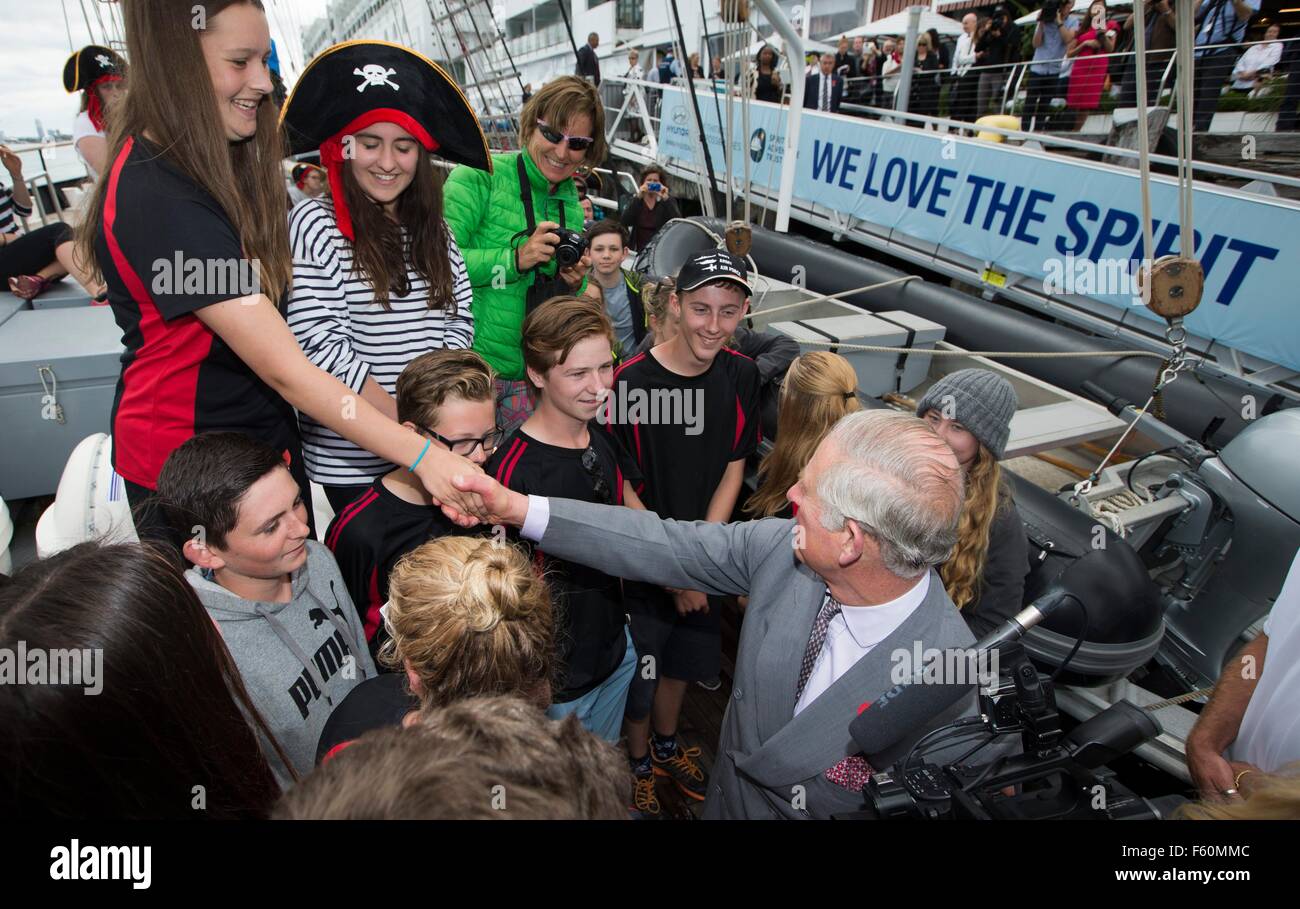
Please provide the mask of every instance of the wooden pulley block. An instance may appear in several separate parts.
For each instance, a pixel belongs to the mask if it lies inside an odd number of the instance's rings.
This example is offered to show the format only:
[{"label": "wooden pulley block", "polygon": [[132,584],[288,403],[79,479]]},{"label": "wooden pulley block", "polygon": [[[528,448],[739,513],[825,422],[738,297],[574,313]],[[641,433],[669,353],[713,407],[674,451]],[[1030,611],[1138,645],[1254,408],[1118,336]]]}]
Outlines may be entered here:
[{"label": "wooden pulley block", "polygon": [[724,22],[733,23],[746,23],[749,17],[748,6],[748,0],[721,0],[720,9],[721,18]]},{"label": "wooden pulley block", "polygon": [[743,221],[733,221],[728,226],[725,233],[725,240],[728,251],[742,258],[748,256],[752,245],[752,231],[750,225]]},{"label": "wooden pulley block", "polygon": [[1185,316],[1197,307],[1202,297],[1204,286],[1204,272],[1198,260],[1173,256],[1167,256],[1158,260],[1151,266],[1149,275],[1150,287],[1145,286],[1149,276],[1146,269],[1139,270],[1138,282],[1146,305],[1159,316],[1167,319]]}]

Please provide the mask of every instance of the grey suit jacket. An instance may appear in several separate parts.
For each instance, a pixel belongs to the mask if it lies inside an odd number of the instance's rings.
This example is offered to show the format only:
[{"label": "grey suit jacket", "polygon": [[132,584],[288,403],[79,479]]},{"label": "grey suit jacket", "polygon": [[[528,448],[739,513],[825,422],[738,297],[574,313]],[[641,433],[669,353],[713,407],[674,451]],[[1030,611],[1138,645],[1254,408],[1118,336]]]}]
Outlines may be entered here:
[{"label": "grey suit jacket", "polygon": [[[794,520],[769,519],[730,524],[662,520],[650,512],[551,498],[550,520],[540,545],[553,556],[600,567],[610,575],[720,595],[749,595],[731,698],[726,711],[704,812],[705,818],[822,818],[861,807],[861,797],[825,780],[824,771],[858,750],[847,729],[861,707],[891,688],[892,654],[901,649],[911,652],[915,640],[924,648],[968,647],[975,640],[935,574],[924,602],[894,631],[795,717],[798,670],[826,590],[824,581],[796,559],[793,544]],[[974,694],[916,731],[913,738],[977,708]],[[935,752],[929,759],[951,758],[970,743]]]}]

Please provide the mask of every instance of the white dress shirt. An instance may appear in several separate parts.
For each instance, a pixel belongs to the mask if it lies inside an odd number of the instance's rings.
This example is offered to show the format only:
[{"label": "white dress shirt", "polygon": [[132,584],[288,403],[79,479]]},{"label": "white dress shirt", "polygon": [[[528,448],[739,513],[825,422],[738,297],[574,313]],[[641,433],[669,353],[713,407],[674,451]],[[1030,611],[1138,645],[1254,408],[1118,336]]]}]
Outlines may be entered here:
[{"label": "white dress shirt", "polygon": [[828,76],[819,70],[817,74],[818,75],[817,88],[817,99],[816,110],[830,112],[833,98],[833,76]]},{"label": "white dress shirt", "polygon": [[975,62],[975,54],[972,36],[963,32],[958,39],[951,63],[951,72],[958,76],[963,76],[966,72]]},{"label": "white dress shirt", "polygon": [[895,631],[925,599],[931,583],[928,570],[913,587],[896,599],[874,606],[845,606],[828,624],[826,637],[811,674],[793,712],[796,716],[879,643]]}]

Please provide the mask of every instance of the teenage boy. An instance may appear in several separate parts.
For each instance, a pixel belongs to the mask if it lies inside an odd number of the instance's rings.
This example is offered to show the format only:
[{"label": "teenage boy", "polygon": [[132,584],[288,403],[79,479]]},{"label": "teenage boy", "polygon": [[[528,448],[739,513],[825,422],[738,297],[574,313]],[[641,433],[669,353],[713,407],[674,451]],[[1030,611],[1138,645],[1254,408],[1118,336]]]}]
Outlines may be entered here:
[{"label": "teenage boy", "polygon": [[[643,507],[632,489],[641,479],[635,464],[613,437],[590,424],[605,403],[613,376],[612,329],[607,316],[591,301],[558,296],[542,303],[523,323],[523,354],[526,376],[538,403],[531,417],[505,441],[485,469],[503,485],[520,493],[562,497],[597,503]],[[597,570],[554,559],[534,547],[534,556],[554,586],[557,611],[565,620],[557,634],[566,675],[556,688],[548,715],[556,719],[575,713],[585,728],[611,742],[618,740],[629,685],[636,666],[636,654],[626,623],[620,581]]]},{"label": "teenage boy", "polygon": [[616,350],[622,358],[630,357],[647,333],[647,327],[640,291],[641,282],[638,274],[622,267],[627,252],[628,232],[618,221],[610,219],[598,222],[587,230],[594,280],[601,288],[606,312],[612,324],[616,342]]},{"label": "teenage boy", "polygon": [[[399,558],[429,540],[459,531],[442,513],[413,473],[402,466],[376,479],[368,490],[339,512],[326,530],[325,544],[334,554],[350,595],[360,611],[371,654],[376,655],[385,638],[380,610],[388,598],[388,577]],[[481,466],[503,438],[495,423],[494,373],[480,355],[470,350],[438,349],[415,358],[402,370],[395,387],[398,421],[426,438],[428,445],[448,449]]]},{"label": "teenage boy", "polygon": [[[300,777],[312,769],[318,739],[331,711],[354,687],[376,673],[358,617],[334,561],[326,548],[311,538],[301,493],[280,452],[240,432],[214,432],[195,435],[172,452],[161,469],[156,493],[176,533],[185,540],[182,554],[195,567],[185,575],[219,629],[253,702]],[[267,746],[268,759],[282,786],[290,784],[291,774]]]},{"label": "teenage boy", "polygon": [[[640,492],[646,507],[666,519],[729,521],[742,485],[745,460],[755,451],[759,440],[760,373],[752,360],[725,346],[745,314],[751,293],[744,261],[721,249],[693,256],[682,267],[668,305],[677,333],[669,340],[624,362],[615,373],[610,408],[602,415],[612,431],[634,455],[646,483]],[[642,661],[653,655],[654,673],[637,672],[629,694],[626,721],[627,746],[636,780],[635,802],[655,801],[654,776],[669,777],[689,799],[705,799],[704,773],[694,760],[700,749],[682,747],[675,737],[687,684],[716,679],[721,669],[719,606],[702,593],[626,583],[633,638]]]}]

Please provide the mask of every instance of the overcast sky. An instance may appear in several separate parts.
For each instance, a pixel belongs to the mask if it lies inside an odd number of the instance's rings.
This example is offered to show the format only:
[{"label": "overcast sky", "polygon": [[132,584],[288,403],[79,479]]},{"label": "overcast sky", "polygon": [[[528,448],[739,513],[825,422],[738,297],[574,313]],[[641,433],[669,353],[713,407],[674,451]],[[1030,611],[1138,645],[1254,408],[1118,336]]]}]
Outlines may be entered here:
[{"label": "overcast sky", "polygon": [[[82,7],[93,31],[94,43],[105,43],[95,8],[108,30],[110,8],[96,0],[0,0],[0,34],[6,35],[5,48],[0,55],[0,127],[10,137],[35,135],[35,118],[40,118],[45,128],[70,133],[80,100],[67,94],[62,87],[62,67],[71,51],[92,42],[92,33],[88,33]],[[326,0],[271,0],[268,4],[272,37],[276,42],[282,64],[300,52],[300,40],[297,34],[284,34],[324,13]]]}]

